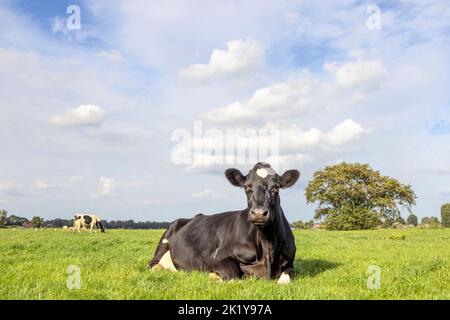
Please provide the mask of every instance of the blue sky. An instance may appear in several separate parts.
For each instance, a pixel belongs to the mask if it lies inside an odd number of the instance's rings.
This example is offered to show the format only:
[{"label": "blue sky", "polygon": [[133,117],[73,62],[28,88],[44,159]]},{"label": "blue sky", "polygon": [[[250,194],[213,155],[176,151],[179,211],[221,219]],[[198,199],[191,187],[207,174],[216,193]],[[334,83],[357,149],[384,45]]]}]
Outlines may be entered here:
[{"label": "blue sky", "polygon": [[[265,1],[187,2],[171,1],[32,1],[6,0],[0,6],[0,146],[6,156],[0,158],[0,207],[20,216],[70,217],[76,212],[94,212],[106,219],[164,220],[243,208],[245,204],[243,192],[226,182],[222,172],[228,167],[237,167],[246,172],[253,164],[249,162],[239,163],[232,157],[226,159],[203,149],[194,151],[190,162],[179,164],[173,157],[191,149],[173,139],[177,133],[190,133],[193,145],[215,148],[223,143],[220,135],[235,130],[275,130],[280,138],[277,156],[259,160],[275,161],[278,170],[299,169],[302,174],[298,185],[282,192],[282,203],[289,220],[313,218],[314,205],[306,205],[303,189],[315,171],[339,161],[359,161],[413,186],[418,196],[414,212],[420,217],[439,214],[440,204],[450,201],[450,130],[449,55],[450,5],[440,1]],[[81,30],[69,30],[66,26],[68,5],[79,5],[81,12]],[[194,137],[194,126],[199,120],[206,130],[215,130],[216,135]],[[380,10],[379,28],[373,28],[373,11],[368,9],[372,4]],[[261,140],[238,135],[235,141],[259,145]]]},{"label": "blue sky", "polygon": [[80,5],[80,2],[72,1],[48,1],[30,0],[28,1],[17,0],[13,1],[10,1],[12,7],[16,9],[20,13],[29,15],[33,20],[40,22],[43,26],[43,28],[48,27],[49,20],[55,16],[59,15],[63,12],[65,12],[68,6],[74,4]]}]

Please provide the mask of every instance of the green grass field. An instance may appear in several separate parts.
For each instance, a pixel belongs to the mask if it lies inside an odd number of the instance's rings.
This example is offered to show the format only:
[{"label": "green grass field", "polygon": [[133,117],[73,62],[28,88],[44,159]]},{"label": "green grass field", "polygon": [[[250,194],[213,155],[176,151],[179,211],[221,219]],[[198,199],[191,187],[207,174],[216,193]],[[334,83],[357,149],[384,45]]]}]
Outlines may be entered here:
[{"label": "green grass field", "polygon": [[[142,231],[110,230],[105,234],[78,234],[61,230],[0,230],[0,299],[450,299],[450,229],[427,230],[421,229],[340,232],[322,231],[295,231],[297,246],[296,279],[286,286],[279,286],[273,281],[250,278],[243,280],[221,283],[209,278],[208,274],[196,272],[149,272],[146,267],[163,230]],[[368,268],[371,264],[381,267],[381,287],[377,289],[367,289]],[[67,280],[74,276],[67,271],[70,265],[78,266],[81,273],[81,289],[68,289]]]}]

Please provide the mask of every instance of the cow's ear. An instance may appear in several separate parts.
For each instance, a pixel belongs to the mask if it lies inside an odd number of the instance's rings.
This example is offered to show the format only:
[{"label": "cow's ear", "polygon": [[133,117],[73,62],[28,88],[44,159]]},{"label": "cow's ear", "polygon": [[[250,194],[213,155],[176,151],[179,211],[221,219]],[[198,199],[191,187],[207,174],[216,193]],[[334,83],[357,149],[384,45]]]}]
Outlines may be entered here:
[{"label": "cow's ear", "polygon": [[296,183],[296,182],[300,176],[300,172],[297,170],[287,170],[280,178],[280,182],[281,188],[286,188],[290,187]]},{"label": "cow's ear", "polygon": [[243,186],[245,182],[245,177],[238,169],[230,168],[225,171],[225,175],[226,177],[232,185],[239,187],[243,187]]}]

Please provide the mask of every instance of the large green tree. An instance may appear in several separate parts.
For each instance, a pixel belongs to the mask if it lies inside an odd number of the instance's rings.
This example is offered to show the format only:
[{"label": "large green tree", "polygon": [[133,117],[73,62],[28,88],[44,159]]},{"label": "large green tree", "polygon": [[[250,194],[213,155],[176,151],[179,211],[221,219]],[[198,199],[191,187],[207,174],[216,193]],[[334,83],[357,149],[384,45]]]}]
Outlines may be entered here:
[{"label": "large green tree", "polygon": [[7,214],[8,214],[6,210],[1,209],[0,212],[0,228],[4,228],[6,224]]},{"label": "large green tree", "polygon": [[388,176],[381,175],[379,171],[375,171],[367,164],[341,162],[335,165],[328,166],[314,173],[313,179],[307,185],[305,192],[307,203],[319,203],[315,213],[315,219],[325,219],[325,224],[328,229],[346,230],[355,229],[371,229],[389,221],[394,222],[400,215],[401,209],[406,209],[410,212],[415,202],[416,196],[411,186],[402,184],[397,180]]}]

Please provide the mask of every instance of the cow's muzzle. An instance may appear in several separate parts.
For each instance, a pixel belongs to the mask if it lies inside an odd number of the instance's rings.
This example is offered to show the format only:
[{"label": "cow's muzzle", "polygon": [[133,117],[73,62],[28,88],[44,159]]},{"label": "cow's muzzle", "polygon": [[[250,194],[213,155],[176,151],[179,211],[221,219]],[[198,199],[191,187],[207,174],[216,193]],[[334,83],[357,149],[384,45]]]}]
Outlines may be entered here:
[{"label": "cow's muzzle", "polygon": [[270,214],[268,209],[263,207],[258,207],[256,208],[251,208],[249,214],[250,221],[256,225],[260,226],[264,226],[265,225],[269,222],[269,218]]}]

